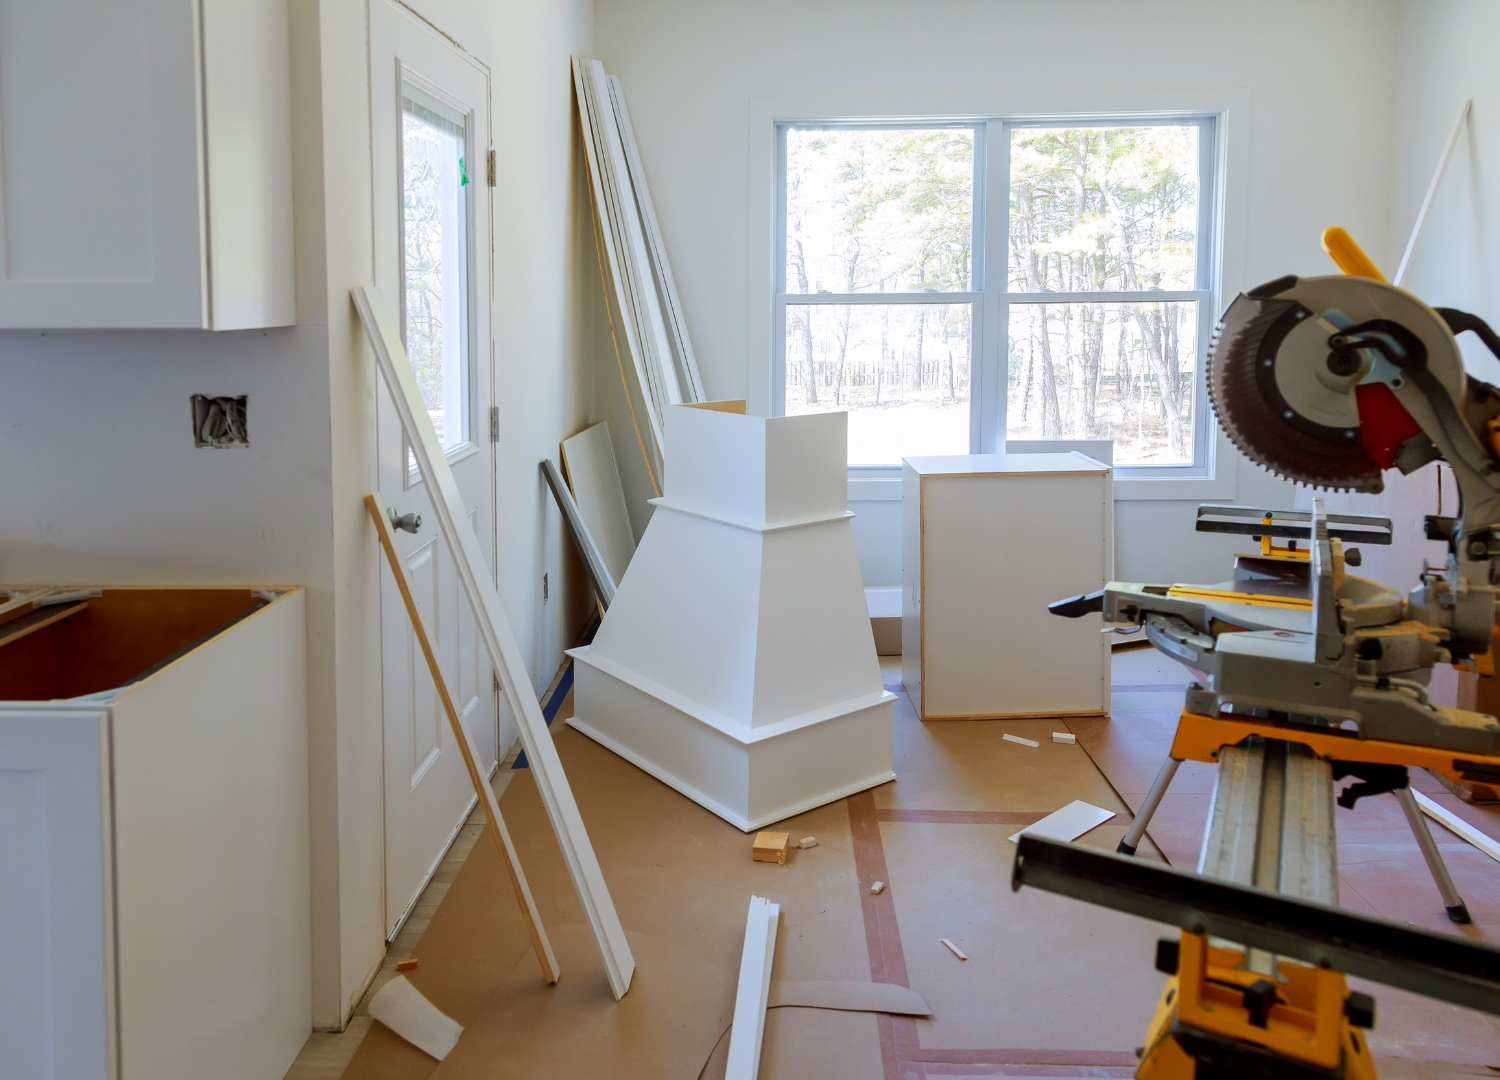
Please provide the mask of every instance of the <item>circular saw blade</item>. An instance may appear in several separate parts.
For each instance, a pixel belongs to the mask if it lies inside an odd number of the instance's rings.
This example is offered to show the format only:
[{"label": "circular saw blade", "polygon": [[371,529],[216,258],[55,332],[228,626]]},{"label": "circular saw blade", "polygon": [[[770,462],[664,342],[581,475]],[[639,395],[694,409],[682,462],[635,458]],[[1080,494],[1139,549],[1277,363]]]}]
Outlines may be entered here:
[{"label": "circular saw blade", "polygon": [[[1209,355],[1207,387],[1212,408],[1233,442],[1249,458],[1286,479],[1320,488],[1377,492],[1383,490],[1381,468],[1360,443],[1357,411],[1342,407],[1335,395],[1320,401],[1316,411],[1299,399],[1300,410],[1285,397],[1286,378],[1278,379],[1278,360],[1282,344],[1315,314],[1296,299],[1241,294],[1229,307],[1217,326]],[[1337,426],[1319,421],[1340,420]],[[1269,292],[1270,285],[1254,292]]]}]

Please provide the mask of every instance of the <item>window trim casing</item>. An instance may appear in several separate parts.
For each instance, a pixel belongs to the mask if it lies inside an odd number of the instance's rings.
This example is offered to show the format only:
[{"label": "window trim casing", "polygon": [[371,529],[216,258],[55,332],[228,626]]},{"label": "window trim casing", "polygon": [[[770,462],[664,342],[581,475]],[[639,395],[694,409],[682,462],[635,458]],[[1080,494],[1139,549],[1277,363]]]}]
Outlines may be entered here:
[{"label": "window trim casing", "polygon": [[[783,267],[781,126],[809,123],[880,127],[1033,121],[1080,123],[1092,120],[1137,121],[1149,118],[1213,117],[1217,189],[1199,210],[1212,212],[1217,276],[1210,311],[1215,318],[1224,298],[1244,287],[1248,161],[1253,94],[1241,87],[1189,87],[1115,90],[1018,90],[944,94],[871,95],[853,103],[847,96],[781,97],[759,96],[750,99],[747,273],[747,397],[752,412],[771,416],[772,388],[780,377],[778,340],[785,341],[777,296]],[[1238,457],[1223,430],[1203,411],[1206,457],[1197,475],[1160,475],[1182,467],[1146,466],[1148,477],[1118,476],[1114,488],[1116,500],[1233,499],[1237,485]],[[850,468],[850,498],[899,498],[899,477],[888,467]],[[971,413],[1003,417],[1004,387],[973,374]],[[992,220],[997,206],[1008,209],[1008,191],[1001,185],[985,183],[984,214]],[[994,248],[1008,240],[998,228],[987,236],[986,264],[996,263]],[[984,345],[992,355],[978,358],[998,370],[998,335],[991,334]],[[993,304],[975,315],[992,325],[1000,313]],[[987,136],[991,154],[1008,141]],[[981,452],[999,448],[979,444]]]}]

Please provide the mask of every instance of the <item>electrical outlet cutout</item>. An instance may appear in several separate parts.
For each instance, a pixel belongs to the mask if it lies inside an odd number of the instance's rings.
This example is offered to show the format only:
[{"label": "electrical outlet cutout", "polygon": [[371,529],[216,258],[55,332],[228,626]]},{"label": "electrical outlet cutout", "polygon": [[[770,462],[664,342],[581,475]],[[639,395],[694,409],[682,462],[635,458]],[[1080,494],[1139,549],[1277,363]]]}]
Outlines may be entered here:
[{"label": "electrical outlet cutout", "polygon": [[248,447],[247,418],[248,395],[222,396],[193,394],[191,400],[195,447]]}]

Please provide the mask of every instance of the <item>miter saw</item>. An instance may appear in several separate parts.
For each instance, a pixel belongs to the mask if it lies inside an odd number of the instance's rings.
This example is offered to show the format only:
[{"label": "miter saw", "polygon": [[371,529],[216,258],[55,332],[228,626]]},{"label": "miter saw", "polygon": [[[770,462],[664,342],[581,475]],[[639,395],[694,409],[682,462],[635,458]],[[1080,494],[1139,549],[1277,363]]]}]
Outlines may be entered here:
[{"label": "miter saw", "polygon": [[[1153,645],[1201,675],[1188,689],[1169,756],[1118,850],[1132,856],[1183,759],[1219,764],[1198,872],[1230,885],[1336,909],[1338,881],[1333,805],[1334,781],[1353,775],[1339,804],[1390,791],[1399,799],[1453,922],[1470,919],[1408,786],[1408,768],[1425,767],[1457,780],[1500,783],[1500,722],[1490,715],[1438,705],[1426,694],[1433,667],[1442,662],[1490,675],[1500,580],[1500,390],[1466,375],[1454,335],[1471,330],[1500,358],[1500,338],[1477,316],[1428,306],[1411,293],[1389,285],[1343,230],[1328,230],[1323,241],[1344,276],[1279,278],[1236,298],[1218,324],[1208,360],[1208,394],[1221,424],[1244,454],[1277,474],[1313,488],[1379,492],[1384,469],[1412,471],[1438,459],[1451,465],[1461,498],[1457,516],[1428,516],[1425,535],[1448,544],[1445,566],[1424,568],[1409,596],[1348,572],[1363,561],[1353,543],[1391,543],[1389,519],[1328,512],[1320,496],[1304,511],[1201,506],[1197,528],[1253,536],[1261,551],[1238,556],[1232,580],[1211,586],[1121,583],[1049,605],[1052,613],[1072,618],[1098,611],[1115,632],[1142,630]],[[1179,978],[1164,994],[1137,1077],[1374,1076],[1339,979],[1311,998],[1296,988],[1309,978],[1272,953],[1274,934],[1243,932],[1240,954],[1210,946],[1200,918],[1182,946],[1200,949],[1192,985],[1236,1002],[1212,1022],[1183,1011],[1190,986]],[[1374,1021],[1372,1004],[1354,1009],[1363,1027]],[[1261,902],[1248,898],[1251,922]]]},{"label": "miter saw", "polygon": [[[1051,604],[1053,614],[1075,617],[1098,610],[1107,622],[1142,627],[1153,644],[1207,677],[1189,690],[1184,717],[1290,726],[1316,741],[1315,749],[1382,783],[1377,765],[1432,767],[1456,779],[1500,781],[1500,724],[1493,716],[1435,705],[1424,689],[1435,663],[1449,663],[1491,674],[1500,552],[1500,390],[1466,375],[1454,334],[1472,330],[1500,357],[1500,338],[1477,316],[1431,308],[1411,293],[1388,284],[1340,229],[1324,239],[1346,275],[1277,279],[1241,295],[1228,307],[1215,333],[1206,374],[1213,408],[1231,438],[1248,457],[1284,477],[1316,488],[1378,492],[1383,469],[1413,470],[1438,459],[1451,465],[1461,498],[1457,517],[1427,517],[1427,536],[1448,543],[1446,566],[1426,569],[1408,596],[1346,571],[1359,562],[1348,541],[1390,543],[1389,523],[1382,519],[1326,513],[1319,498],[1310,511],[1264,511],[1233,507],[1200,507],[1198,529],[1247,533],[1261,540],[1261,555],[1239,557],[1233,581],[1210,587],[1110,583],[1105,590]],[[1126,841],[1138,844],[1143,824]]]}]

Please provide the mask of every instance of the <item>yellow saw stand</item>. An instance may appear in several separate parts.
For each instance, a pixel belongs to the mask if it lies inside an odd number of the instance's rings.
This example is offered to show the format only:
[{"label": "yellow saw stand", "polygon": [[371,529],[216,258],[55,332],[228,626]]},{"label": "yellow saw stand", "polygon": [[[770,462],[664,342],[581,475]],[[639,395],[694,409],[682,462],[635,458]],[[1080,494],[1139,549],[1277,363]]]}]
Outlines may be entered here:
[{"label": "yellow saw stand", "polygon": [[[1388,791],[1397,798],[1441,895],[1450,920],[1462,924],[1470,922],[1468,910],[1408,786],[1407,768],[1426,768],[1455,780],[1500,783],[1500,758],[1460,753],[1421,745],[1361,737],[1354,731],[1226,712],[1208,716],[1185,709],[1181,712],[1170,753],[1117,851],[1133,856],[1181,763],[1188,760],[1219,764],[1225,748],[1245,746],[1257,739],[1289,742],[1334,766],[1339,775],[1385,775],[1385,783],[1374,787],[1368,780],[1354,788],[1354,798]],[[1310,598],[1225,592],[1221,595],[1242,605],[1310,609]],[[1273,545],[1270,535],[1262,535],[1260,558],[1307,561],[1310,551],[1291,545]],[[1167,595],[1199,599],[1221,596],[1217,591],[1193,586],[1173,586]]]},{"label": "yellow saw stand", "polygon": [[[1347,988],[1346,973],[1489,1013],[1500,1014],[1500,949],[1362,915],[1250,885],[1233,883],[1083,846],[1024,835],[1019,838],[1012,874],[1013,891],[1028,885],[1181,928],[1180,938],[1158,941],[1155,966],[1170,976],[1149,1026],[1136,1074],[1137,1080],[1374,1080],[1376,1073],[1364,1031],[1377,1023],[1374,998]],[[1268,836],[1259,853],[1266,856],[1277,843]]]}]

